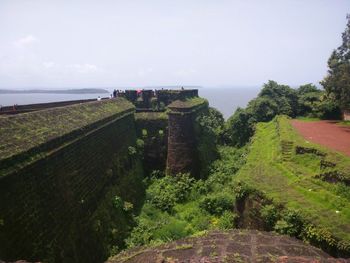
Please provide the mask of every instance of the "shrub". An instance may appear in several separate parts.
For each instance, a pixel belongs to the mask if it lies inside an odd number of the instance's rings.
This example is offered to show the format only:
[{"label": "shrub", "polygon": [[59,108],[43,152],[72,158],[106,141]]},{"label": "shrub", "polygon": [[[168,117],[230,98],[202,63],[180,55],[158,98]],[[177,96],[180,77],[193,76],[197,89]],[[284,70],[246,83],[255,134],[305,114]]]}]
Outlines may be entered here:
[{"label": "shrub", "polygon": [[147,191],[147,200],[153,204],[156,207],[162,210],[162,211],[166,211],[170,212],[176,203],[185,201],[188,197],[191,191],[194,181],[195,180],[188,175],[190,174],[179,174],[175,177],[171,176],[166,176],[157,180],[154,180]]},{"label": "shrub", "polygon": [[209,190],[209,186],[207,182],[208,181],[204,181],[200,179],[200,180],[195,181],[192,187],[193,193],[195,195],[204,195],[208,193],[210,189]]},{"label": "shrub", "polygon": [[283,214],[282,219],[277,221],[275,227],[274,225],[274,230],[279,233],[297,237],[301,237],[300,236],[304,227],[305,223],[299,212],[291,210],[288,210]]},{"label": "shrub", "polygon": [[238,215],[234,213],[229,211],[225,211],[219,219],[218,225],[219,229],[224,230],[232,229],[235,228],[236,224],[236,221],[238,217]]},{"label": "shrub", "polygon": [[189,234],[186,227],[187,226],[186,222],[174,218],[170,218],[170,219],[166,224],[159,228],[154,232],[154,237],[155,239],[159,239],[166,242],[179,239],[188,235]]},{"label": "shrub", "polygon": [[132,146],[129,146],[128,149],[128,154],[131,156],[135,155],[137,152],[136,148]]},{"label": "shrub", "polygon": [[202,200],[201,200],[199,204],[200,208],[204,210],[213,215],[221,215],[227,210],[232,210],[233,208],[234,198],[230,195],[226,193],[220,193],[206,197]]},{"label": "shrub", "polygon": [[248,185],[239,181],[236,181],[234,185],[234,193],[236,200],[242,200],[250,194],[254,192],[255,190]]},{"label": "shrub", "polygon": [[329,251],[331,251],[335,249],[337,244],[337,242],[329,231],[323,228],[317,228],[313,225],[309,225],[305,227],[304,234],[304,238],[313,244],[323,248]]},{"label": "shrub", "polygon": [[151,227],[149,223],[147,221],[143,220],[138,220],[138,224],[137,225],[132,231],[129,237],[125,240],[128,248],[132,248],[133,247],[142,245],[147,244],[150,242],[153,236],[152,232],[153,232],[155,227]]},{"label": "shrub", "polygon": [[118,196],[115,196],[113,200],[113,204],[114,208],[119,209],[123,207],[123,203],[122,199]]},{"label": "shrub", "polygon": [[269,231],[273,229],[280,215],[278,209],[273,205],[272,204],[263,206],[262,207],[260,211],[261,216],[265,223],[266,230],[270,230]]},{"label": "shrub", "polygon": [[145,138],[147,138],[148,134],[148,131],[146,129],[142,129],[142,136]]},{"label": "shrub", "polygon": [[144,147],[144,141],[141,139],[137,139],[136,142],[136,147],[141,150],[143,151]]}]

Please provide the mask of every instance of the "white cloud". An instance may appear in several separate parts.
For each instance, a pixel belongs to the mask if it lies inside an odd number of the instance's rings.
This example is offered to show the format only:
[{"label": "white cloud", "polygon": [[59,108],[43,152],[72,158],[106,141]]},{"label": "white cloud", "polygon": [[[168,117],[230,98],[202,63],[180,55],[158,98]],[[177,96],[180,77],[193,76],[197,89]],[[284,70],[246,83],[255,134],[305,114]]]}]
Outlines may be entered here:
[{"label": "white cloud", "polygon": [[84,74],[94,73],[100,71],[96,65],[92,64],[74,64],[66,66],[73,71]]},{"label": "white cloud", "polygon": [[51,61],[46,61],[48,62],[43,62],[43,66],[48,69],[54,67],[55,65],[55,63]]},{"label": "white cloud", "polygon": [[153,68],[148,68],[146,69],[140,69],[137,74],[138,76],[143,77],[153,72]]},{"label": "white cloud", "polygon": [[30,45],[39,41],[37,38],[31,35],[28,35],[28,36],[21,38],[15,41],[14,44],[17,47],[24,47]]},{"label": "white cloud", "polygon": [[175,72],[174,73],[175,76],[184,77],[190,76],[196,73],[197,71],[194,69],[182,69],[178,70]]}]

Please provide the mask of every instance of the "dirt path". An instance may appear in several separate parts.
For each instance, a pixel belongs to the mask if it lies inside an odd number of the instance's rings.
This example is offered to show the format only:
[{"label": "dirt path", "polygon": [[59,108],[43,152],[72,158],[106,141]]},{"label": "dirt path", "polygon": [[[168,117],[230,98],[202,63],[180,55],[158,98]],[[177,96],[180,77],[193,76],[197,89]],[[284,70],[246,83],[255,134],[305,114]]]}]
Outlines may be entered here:
[{"label": "dirt path", "polygon": [[350,126],[343,125],[339,125],[334,121],[315,121],[309,122],[297,120],[292,120],[291,122],[294,127],[303,135],[305,139],[318,144],[322,145],[350,156]]}]

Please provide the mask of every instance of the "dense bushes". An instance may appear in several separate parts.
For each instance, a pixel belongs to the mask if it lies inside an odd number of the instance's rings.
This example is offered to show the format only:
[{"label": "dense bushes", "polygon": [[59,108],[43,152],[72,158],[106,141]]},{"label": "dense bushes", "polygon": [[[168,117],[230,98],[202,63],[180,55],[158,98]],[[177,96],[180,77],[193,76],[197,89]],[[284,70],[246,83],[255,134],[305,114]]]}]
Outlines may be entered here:
[{"label": "dense bushes", "polygon": [[162,178],[154,180],[154,181],[150,186],[147,191],[147,200],[151,203],[157,208],[161,209],[163,211],[171,212],[172,209],[177,202],[181,202],[185,201],[189,194],[191,190],[194,180],[187,174],[179,174],[175,177],[171,176],[166,176]]},{"label": "dense bushes", "polygon": [[267,199],[265,195],[256,189],[252,189],[247,185],[240,183],[235,186],[236,201],[238,196],[243,196],[243,200],[259,200],[261,207],[254,216],[257,222],[261,220],[264,224],[264,230],[270,231],[274,231],[281,234],[287,235],[301,239],[306,242],[321,248],[332,255],[342,257],[348,257],[350,254],[350,243],[343,240],[340,240],[334,237],[330,231],[322,227],[316,226],[306,219],[306,218],[300,211],[286,208],[284,205],[274,203],[272,200]]},{"label": "dense bushes", "polygon": [[224,124],[224,120],[223,116],[219,111],[214,108],[209,107],[208,111],[204,111],[199,114],[196,119],[195,124],[195,130],[197,141],[197,148],[199,156],[200,168],[200,174],[201,178],[205,178],[208,176],[210,163],[214,161],[218,156],[217,149],[217,145],[221,137],[223,130]]},{"label": "dense bushes", "polygon": [[287,115],[291,117],[302,116],[319,118],[324,119],[340,119],[340,108],[329,98],[328,98],[324,91],[318,89],[315,85],[311,84],[302,85],[297,89],[293,89],[285,85],[281,85],[274,81],[270,81],[264,85],[257,98],[250,101],[245,109],[238,108],[226,123],[222,134],[224,142],[230,145],[241,146],[247,143],[254,133],[254,127],[257,122],[267,122],[271,120],[277,115]]},{"label": "dense bushes", "polygon": [[213,229],[231,229],[236,226],[237,216],[234,211],[235,199],[233,177],[236,171],[244,164],[244,160],[246,156],[246,148],[238,149],[230,147],[220,147],[218,151],[221,157],[212,164],[210,171],[210,177],[206,180],[195,180],[187,174],[180,174],[177,176],[162,176],[162,172],[154,172],[148,182],[149,184],[146,195],[146,200],[141,213],[136,219],[137,225],[132,232],[130,236],[126,241],[128,247],[151,244],[158,244],[190,235],[195,235],[203,231]]},{"label": "dense bushes", "polygon": [[225,211],[229,210],[233,210],[233,206],[234,200],[232,193],[231,195],[227,193],[218,193],[220,194],[211,195],[206,197],[202,200],[200,201],[199,206],[202,210],[203,209],[210,214],[215,215],[222,215]]}]

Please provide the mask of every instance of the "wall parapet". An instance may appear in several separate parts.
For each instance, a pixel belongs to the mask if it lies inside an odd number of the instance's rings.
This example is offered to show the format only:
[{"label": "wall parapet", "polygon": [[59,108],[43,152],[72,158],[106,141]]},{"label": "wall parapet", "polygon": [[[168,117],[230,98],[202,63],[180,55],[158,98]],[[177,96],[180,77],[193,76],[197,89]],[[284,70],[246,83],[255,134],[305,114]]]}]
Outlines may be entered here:
[{"label": "wall parapet", "polygon": [[26,113],[20,115],[0,117],[0,133],[2,140],[2,144],[0,150],[1,155],[0,160],[0,178],[5,175],[18,168],[25,166],[46,154],[53,151],[56,148],[66,144],[80,136],[100,127],[107,123],[112,122],[131,114],[135,113],[135,107],[125,99],[119,98],[119,99],[104,101],[97,101],[76,105],[58,108],[54,108],[37,112]]}]

